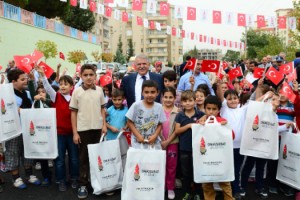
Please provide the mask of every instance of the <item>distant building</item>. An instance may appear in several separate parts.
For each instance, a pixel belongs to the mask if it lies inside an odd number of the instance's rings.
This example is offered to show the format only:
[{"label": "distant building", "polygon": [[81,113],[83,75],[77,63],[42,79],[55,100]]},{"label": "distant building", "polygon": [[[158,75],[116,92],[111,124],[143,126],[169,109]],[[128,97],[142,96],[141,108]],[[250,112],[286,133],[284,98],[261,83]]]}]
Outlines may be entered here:
[{"label": "distant building", "polygon": [[214,49],[200,49],[202,50],[198,50],[198,56],[201,57],[206,60],[221,60],[223,56],[222,54],[222,50],[218,49],[214,50],[216,49],[212,50]]}]

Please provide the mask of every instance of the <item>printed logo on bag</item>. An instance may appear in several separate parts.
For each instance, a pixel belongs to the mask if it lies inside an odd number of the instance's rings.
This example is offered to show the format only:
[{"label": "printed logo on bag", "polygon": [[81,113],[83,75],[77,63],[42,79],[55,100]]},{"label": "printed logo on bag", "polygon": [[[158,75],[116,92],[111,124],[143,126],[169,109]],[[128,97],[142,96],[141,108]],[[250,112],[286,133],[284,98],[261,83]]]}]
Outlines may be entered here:
[{"label": "printed logo on bag", "polygon": [[3,116],[6,112],[5,103],[3,99],[1,99],[1,112]]},{"label": "printed logo on bag", "polygon": [[103,166],[102,161],[100,155],[98,157],[98,168],[101,172],[103,170]]},{"label": "printed logo on bag", "polygon": [[134,180],[137,181],[140,179],[140,171],[139,173],[140,169],[139,171],[139,166],[140,165],[136,164],[134,172]]},{"label": "printed logo on bag", "polygon": [[259,117],[257,114],[256,116],[253,123],[252,127],[253,131],[256,131],[259,127]]},{"label": "printed logo on bag", "polygon": [[203,137],[202,137],[200,141],[200,151],[201,155],[205,155],[206,151],[207,151],[205,145],[205,141]]},{"label": "printed logo on bag", "polygon": [[287,157],[287,147],[285,143],[283,150],[283,159],[286,159]]},{"label": "printed logo on bag", "polygon": [[35,132],[35,129],[34,124],[31,120],[30,122],[29,133],[31,136],[34,136]]}]

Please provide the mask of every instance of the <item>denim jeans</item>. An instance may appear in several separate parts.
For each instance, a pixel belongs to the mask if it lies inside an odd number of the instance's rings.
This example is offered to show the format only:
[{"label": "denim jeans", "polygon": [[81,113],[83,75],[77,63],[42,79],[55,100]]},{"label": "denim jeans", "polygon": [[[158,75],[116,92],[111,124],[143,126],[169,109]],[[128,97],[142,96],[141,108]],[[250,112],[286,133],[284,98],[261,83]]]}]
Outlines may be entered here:
[{"label": "denim jeans", "polygon": [[58,181],[66,181],[66,172],[65,159],[66,151],[68,152],[69,162],[69,172],[72,180],[77,180],[79,177],[79,166],[78,147],[73,142],[73,135],[58,135],[58,156],[55,161],[55,165],[56,179]]},{"label": "denim jeans", "polygon": [[248,179],[252,170],[254,166],[255,163],[256,167],[255,176],[256,180],[256,189],[259,190],[263,189],[264,187],[264,179],[263,181],[264,171],[265,165],[267,161],[266,159],[259,158],[248,156],[247,155],[246,161],[242,170],[241,179],[241,187],[244,189],[248,188],[247,187]]},{"label": "denim jeans", "polygon": [[244,156],[239,153],[240,149],[238,148],[236,149],[234,149],[234,166],[235,180],[232,182],[231,183],[232,191],[233,195],[234,195],[239,192],[240,192],[240,188],[239,186],[240,180],[240,176],[241,166],[243,162],[244,158]]}]

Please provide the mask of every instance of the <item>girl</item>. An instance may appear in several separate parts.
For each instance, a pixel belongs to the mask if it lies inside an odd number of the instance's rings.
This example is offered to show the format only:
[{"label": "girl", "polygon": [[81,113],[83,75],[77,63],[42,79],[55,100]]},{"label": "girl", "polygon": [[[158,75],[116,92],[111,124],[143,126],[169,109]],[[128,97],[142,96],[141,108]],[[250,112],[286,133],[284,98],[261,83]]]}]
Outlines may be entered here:
[{"label": "girl", "polygon": [[204,103],[205,99],[208,95],[205,90],[201,89],[197,89],[195,93],[196,97],[196,109],[198,109],[200,111],[205,112],[204,105]]},{"label": "girl", "polygon": [[177,138],[175,133],[174,132],[175,124],[175,120],[174,122],[177,112],[178,114],[178,108],[174,105],[176,97],[176,91],[174,88],[170,87],[166,87],[163,91],[162,93],[163,97],[163,107],[165,115],[167,120],[162,124],[162,140],[161,144],[162,148],[166,150],[167,155],[166,168],[166,187],[168,191],[168,199],[173,199],[175,198],[175,194],[174,190],[175,186],[176,170],[177,165],[178,145],[178,138]]}]

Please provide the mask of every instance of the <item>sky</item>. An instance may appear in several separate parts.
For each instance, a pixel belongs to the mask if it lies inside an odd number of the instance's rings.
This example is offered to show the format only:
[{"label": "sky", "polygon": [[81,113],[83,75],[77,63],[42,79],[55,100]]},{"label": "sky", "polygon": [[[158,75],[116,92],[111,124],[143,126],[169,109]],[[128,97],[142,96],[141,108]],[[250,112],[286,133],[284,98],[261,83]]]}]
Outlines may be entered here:
[{"label": "sky", "polygon": [[[292,0],[167,0],[171,4],[175,4],[179,5],[195,7],[198,9],[207,9],[211,14],[213,9],[214,10],[225,12],[241,13],[259,15],[271,16],[275,16],[275,10],[279,9],[292,8],[293,6]],[[192,31],[196,33],[201,34],[207,35],[218,38],[223,39],[235,41],[240,41],[243,32],[245,32],[245,27],[238,27],[236,24],[234,25],[212,24],[211,19],[207,22],[194,21],[190,21],[184,20],[183,29],[190,32]],[[215,45],[204,44],[199,42],[191,41],[188,39],[184,39],[183,43],[184,47],[184,53],[190,49],[194,48],[195,43],[198,49],[206,48],[211,49],[216,49],[221,48]],[[222,48],[223,52],[227,49],[223,49]],[[186,13],[184,16],[186,17]]]}]

